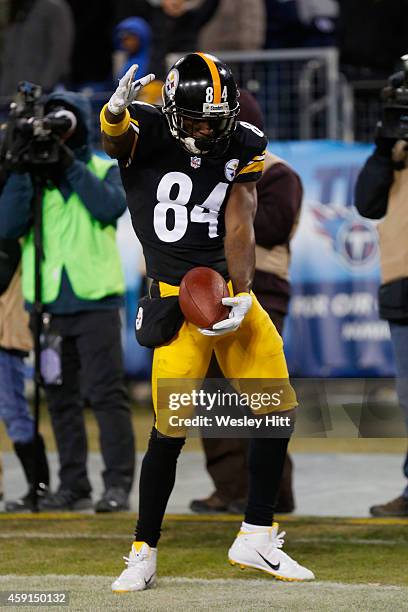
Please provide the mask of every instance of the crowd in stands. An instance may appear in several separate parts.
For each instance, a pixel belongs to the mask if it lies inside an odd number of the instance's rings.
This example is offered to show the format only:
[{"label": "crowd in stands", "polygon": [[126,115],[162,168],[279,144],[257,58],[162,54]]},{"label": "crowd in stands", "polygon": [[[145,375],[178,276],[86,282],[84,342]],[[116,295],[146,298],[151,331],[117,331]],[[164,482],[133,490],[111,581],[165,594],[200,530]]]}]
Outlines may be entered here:
[{"label": "crowd in stands", "polygon": [[47,91],[59,85],[72,89],[92,92],[109,91],[132,62],[140,63],[140,74],[152,72],[161,80],[166,72],[165,58],[167,54],[203,49],[207,51],[271,49],[328,46],[339,46],[342,71],[352,80],[383,79],[398,67],[398,59],[406,50],[404,25],[408,14],[408,0],[361,0],[357,3],[351,0],[109,0],[84,2],[80,0],[4,0],[0,6],[0,43],[1,49],[0,96],[13,96],[18,81],[24,78],[40,84]]}]

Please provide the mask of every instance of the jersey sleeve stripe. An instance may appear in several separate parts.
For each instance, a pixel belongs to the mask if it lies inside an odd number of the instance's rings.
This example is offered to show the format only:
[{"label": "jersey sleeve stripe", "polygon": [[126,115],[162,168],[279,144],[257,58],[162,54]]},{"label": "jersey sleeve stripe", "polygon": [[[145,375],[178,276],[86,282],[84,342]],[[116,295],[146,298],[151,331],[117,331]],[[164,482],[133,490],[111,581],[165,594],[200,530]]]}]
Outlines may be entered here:
[{"label": "jersey sleeve stripe", "polygon": [[251,161],[250,163],[245,166],[244,167],[239,173],[239,175],[256,172],[262,172],[264,168],[264,162],[255,162]]},{"label": "jersey sleeve stripe", "polygon": [[264,162],[265,157],[260,157],[262,158],[254,158],[246,164],[244,165],[248,166],[254,163],[259,163]]},{"label": "jersey sleeve stripe", "polygon": [[247,182],[256,182],[261,179],[263,173],[259,172],[252,172],[244,174],[240,173],[236,178],[234,182],[240,183]]},{"label": "jersey sleeve stripe", "polygon": [[213,104],[221,104],[221,85],[220,76],[217,68],[214,62],[209,55],[200,52],[196,52],[206,63],[210,71],[213,83],[214,95]]}]

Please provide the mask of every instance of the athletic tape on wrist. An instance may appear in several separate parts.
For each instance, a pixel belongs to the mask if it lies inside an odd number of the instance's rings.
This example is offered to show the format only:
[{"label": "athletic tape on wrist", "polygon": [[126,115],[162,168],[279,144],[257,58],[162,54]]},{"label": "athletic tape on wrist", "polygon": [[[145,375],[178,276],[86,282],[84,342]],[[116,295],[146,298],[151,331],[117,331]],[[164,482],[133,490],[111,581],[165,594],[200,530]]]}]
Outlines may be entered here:
[{"label": "athletic tape on wrist", "polygon": [[109,105],[105,104],[101,111],[100,115],[101,131],[110,136],[119,136],[127,132],[130,124],[130,115],[128,109],[125,109],[125,115],[123,119],[118,123],[113,124],[108,122],[105,115],[105,109]]}]

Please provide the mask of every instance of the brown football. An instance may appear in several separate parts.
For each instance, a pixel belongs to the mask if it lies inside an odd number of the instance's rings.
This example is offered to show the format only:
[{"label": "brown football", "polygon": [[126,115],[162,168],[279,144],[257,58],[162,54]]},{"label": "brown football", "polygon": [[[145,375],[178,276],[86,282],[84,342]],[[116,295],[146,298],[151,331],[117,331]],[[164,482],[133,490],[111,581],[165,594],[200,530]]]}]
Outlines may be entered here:
[{"label": "brown football", "polygon": [[180,285],[179,298],[180,306],[186,320],[201,328],[207,328],[224,319],[228,318],[230,309],[222,304],[222,298],[229,296],[227,284],[223,277],[216,271],[207,267],[197,267],[190,270],[183,278]]}]

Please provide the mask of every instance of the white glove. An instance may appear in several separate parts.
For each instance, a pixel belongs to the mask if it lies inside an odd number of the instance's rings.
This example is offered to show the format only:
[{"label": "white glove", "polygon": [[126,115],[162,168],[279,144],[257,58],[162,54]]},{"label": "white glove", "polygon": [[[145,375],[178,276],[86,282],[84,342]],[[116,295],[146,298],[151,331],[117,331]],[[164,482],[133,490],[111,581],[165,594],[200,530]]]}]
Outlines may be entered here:
[{"label": "white glove", "polygon": [[244,318],[252,306],[252,296],[248,293],[243,293],[239,295],[231,298],[230,297],[221,299],[223,305],[232,307],[228,319],[223,320],[213,325],[212,329],[206,329],[198,328],[203,335],[210,336],[220,336],[237,330],[241,324]]},{"label": "white glove", "polygon": [[149,74],[135,81],[134,82],[134,77],[138,69],[138,64],[133,64],[126,73],[119,81],[119,84],[116,90],[108,102],[108,108],[111,113],[117,115],[121,114],[135,99],[140,89],[148,84],[155,79],[155,74]]}]

